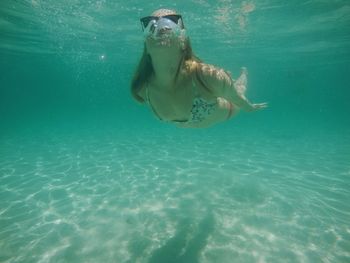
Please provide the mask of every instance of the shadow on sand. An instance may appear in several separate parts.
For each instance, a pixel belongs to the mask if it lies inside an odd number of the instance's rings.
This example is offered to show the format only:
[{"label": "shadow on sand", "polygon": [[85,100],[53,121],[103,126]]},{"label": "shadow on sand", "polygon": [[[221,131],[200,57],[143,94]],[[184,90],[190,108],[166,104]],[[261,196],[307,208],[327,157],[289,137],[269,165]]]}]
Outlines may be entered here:
[{"label": "shadow on sand", "polygon": [[169,239],[166,244],[153,252],[151,257],[148,263],[188,263],[199,263],[199,258],[200,252],[204,249],[207,243],[207,240],[214,228],[214,216],[210,213],[202,220],[196,228],[193,223],[191,223],[189,219],[180,222],[176,232],[175,236]]}]

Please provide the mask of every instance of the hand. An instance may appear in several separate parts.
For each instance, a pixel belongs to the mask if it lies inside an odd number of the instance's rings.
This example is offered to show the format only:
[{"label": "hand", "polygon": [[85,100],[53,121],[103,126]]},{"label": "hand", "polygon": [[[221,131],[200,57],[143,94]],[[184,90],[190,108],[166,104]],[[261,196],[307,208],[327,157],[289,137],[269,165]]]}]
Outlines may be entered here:
[{"label": "hand", "polygon": [[268,107],[268,103],[258,103],[256,104],[251,104],[251,108],[248,110],[251,112],[260,110],[264,109]]}]

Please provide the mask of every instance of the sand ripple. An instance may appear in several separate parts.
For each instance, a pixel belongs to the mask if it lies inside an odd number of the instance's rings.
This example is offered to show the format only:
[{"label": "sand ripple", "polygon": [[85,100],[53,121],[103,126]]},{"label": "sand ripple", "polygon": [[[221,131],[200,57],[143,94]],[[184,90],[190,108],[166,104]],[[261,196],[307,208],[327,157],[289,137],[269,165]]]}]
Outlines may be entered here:
[{"label": "sand ripple", "polygon": [[48,135],[44,138],[3,138],[0,162],[0,258],[3,262],[233,262],[279,262],[282,257],[285,262],[344,262],[349,259],[350,232],[349,223],[350,213],[349,146],[331,141],[313,142],[265,139],[253,142],[228,136],[202,138],[195,134],[155,136],[151,134],[137,137],[93,136]]}]

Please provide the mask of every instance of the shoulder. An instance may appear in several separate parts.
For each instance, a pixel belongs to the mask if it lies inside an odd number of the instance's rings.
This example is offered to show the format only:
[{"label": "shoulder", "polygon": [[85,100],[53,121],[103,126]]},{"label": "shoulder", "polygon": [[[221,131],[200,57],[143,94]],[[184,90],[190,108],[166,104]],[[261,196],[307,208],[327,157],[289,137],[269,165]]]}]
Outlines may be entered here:
[{"label": "shoulder", "polygon": [[220,83],[223,81],[229,81],[231,78],[230,73],[219,67],[213,65],[207,64],[203,64],[199,69],[198,73],[199,77],[203,78],[203,80],[209,83],[214,84]]},{"label": "shoulder", "polygon": [[194,74],[198,77],[203,78],[201,79],[211,81],[220,80],[224,80],[228,78],[231,78],[230,73],[221,68],[214,65],[196,61],[189,61],[187,62],[186,63],[186,71],[192,74]]},{"label": "shoulder", "polygon": [[202,62],[192,61],[188,63],[187,67],[189,72],[207,89],[208,89],[215,94],[220,88],[227,85],[231,85],[233,81],[230,75],[230,73],[221,68],[214,65],[204,63]]}]

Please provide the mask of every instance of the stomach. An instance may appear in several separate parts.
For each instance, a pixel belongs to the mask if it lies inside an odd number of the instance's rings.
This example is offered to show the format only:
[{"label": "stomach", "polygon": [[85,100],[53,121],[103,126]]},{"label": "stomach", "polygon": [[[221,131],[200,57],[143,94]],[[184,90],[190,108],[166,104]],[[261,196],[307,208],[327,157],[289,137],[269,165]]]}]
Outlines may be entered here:
[{"label": "stomach", "polygon": [[192,115],[190,121],[184,122],[175,123],[176,126],[183,128],[207,128],[221,122],[229,120],[237,114],[239,109],[237,106],[223,98],[219,97],[218,96],[217,101],[215,107],[216,108],[212,111],[202,119],[203,118],[194,119],[193,121],[193,117]]}]

